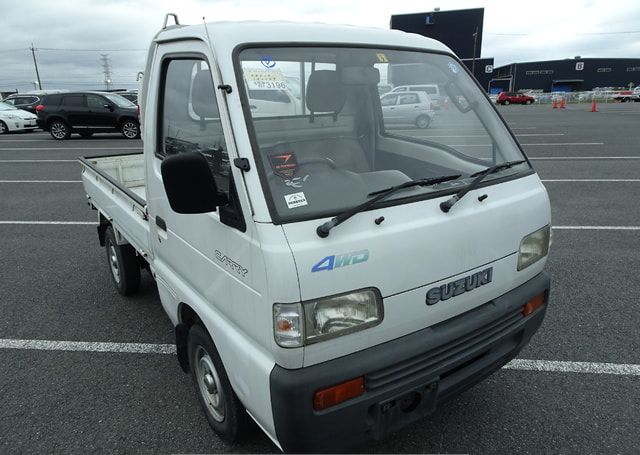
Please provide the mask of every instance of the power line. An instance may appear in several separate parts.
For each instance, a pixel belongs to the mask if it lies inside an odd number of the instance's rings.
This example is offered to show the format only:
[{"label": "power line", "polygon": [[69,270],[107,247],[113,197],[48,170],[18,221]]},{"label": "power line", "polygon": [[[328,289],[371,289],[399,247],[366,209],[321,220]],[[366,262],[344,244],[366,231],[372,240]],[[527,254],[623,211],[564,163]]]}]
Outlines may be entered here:
[{"label": "power line", "polygon": [[[575,33],[570,34],[572,35],[607,35],[630,34],[635,34],[640,33],[640,29],[636,31],[629,31],[607,32],[595,32]],[[486,35],[501,36],[531,36],[535,34],[531,33],[497,33],[487,32]]]}]

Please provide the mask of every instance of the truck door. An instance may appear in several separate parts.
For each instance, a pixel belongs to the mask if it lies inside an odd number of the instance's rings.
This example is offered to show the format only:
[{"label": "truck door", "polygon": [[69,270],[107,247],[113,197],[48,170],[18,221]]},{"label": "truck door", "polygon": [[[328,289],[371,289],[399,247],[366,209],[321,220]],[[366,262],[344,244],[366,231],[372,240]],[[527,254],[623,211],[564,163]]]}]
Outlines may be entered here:
[{"label": "truck door", "polygon": [[[181,301],[201,310],[203,305],[220,312],[230,321],[239,321],[252,311],[247,307],[252,304],[251,283],[253,275],[250,264],[253,229],[251,223],[245,223],[237,189],[245,190],[237,182],[242,182],[241,170],[230,167],[229,146],[233,146],[232,134],[221,117],[219,106],[222,94],[214,89],[220,82],[214,83],[204,43],[191,41],[162,45],[154,62],[156,66],[151,74],[146,106],[145,143],[147,194],[152,252],[158,287],[166,311],[176,323],[177,305]],[[230,203],[214,212],[202,214],[178,214],[173,212],[168,202],[161,175],[161,163],[165,157],[186,152],[200,152],[207,158],[219,191],[225,193]],[[234,180],[233,169],[238,173]]]}]

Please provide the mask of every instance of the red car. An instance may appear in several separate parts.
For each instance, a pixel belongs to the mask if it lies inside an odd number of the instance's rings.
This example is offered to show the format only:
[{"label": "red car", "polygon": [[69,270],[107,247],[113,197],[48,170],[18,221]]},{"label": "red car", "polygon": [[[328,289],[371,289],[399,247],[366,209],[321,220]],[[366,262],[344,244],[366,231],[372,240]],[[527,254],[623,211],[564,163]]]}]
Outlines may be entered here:
[{"label": "red car", "polygon": [[530,104],[536,100],[532,97],[519,92],[500,92],[495,103],[504,105],[513,104]]}]

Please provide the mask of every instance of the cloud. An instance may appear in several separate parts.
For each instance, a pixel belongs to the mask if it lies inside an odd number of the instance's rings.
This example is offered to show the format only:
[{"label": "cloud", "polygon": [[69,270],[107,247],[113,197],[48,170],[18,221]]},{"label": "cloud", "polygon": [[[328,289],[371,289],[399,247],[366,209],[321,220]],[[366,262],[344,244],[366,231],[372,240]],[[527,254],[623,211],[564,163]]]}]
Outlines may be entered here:
[{"label": "cloud", "polygon": [[[180,2],[144,0],[131,1],[119,0],[59,0],[55,2],[20,0],[2,11],[3,40],[0,44],[0,90],[32,90],[35,72],[29,47],[32,41],[38,50],[36,54],[44,88],[102,88],[104,77],[100,62],[100,53],[110,54],[112,79],[120,87],[135,87],[136,73],[143,69],[148,44],[161,25],[166,12],[176,12],[183,23],[200,23],[204,15],[208,21],[227,20],[290,20],[308,22],[340,23],[388,29],[391,14],[431,11],[436,5],[448,10],[479,7],[477,0],[450,0],[446,2],[429,4],[416,0],[400,0],[378,4],[363,0],[325,0],[321,2],[303,2],[291,0],[184,0]],[[640,33],[588,35],[588,33],[601,33],[621,31],[639,31],[640,2],[627,0],[617,0],[615,7],[603,0],[575,0],[568,2],[545,0],[506,3],[500,0],[484,0],[485,16],[482,57],[494,57],[497,66],[513,62],[569,58],[578,55],[585,57],[635,57],[640,51]],[[44,50],[46,49],[103,49],[96,51]],[[135,51],[115,51],[124,49],[140,49]]]}]

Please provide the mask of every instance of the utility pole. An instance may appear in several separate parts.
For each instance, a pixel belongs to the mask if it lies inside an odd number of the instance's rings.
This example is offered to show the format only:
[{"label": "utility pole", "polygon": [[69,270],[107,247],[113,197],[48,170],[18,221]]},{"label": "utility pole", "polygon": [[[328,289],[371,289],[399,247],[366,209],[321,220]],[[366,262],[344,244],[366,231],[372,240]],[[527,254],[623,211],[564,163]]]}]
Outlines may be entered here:
[{"label": "utility pole", "polygon": [[37,78],[37,82],[40,90],[42,90],[42,86],[39,74],[36,58],[35,54],[35,50],[33,44],[34,43],[31,43],[31,47],[30,50],[31,50],[35,68]]},{"label": "utility pole", "polygon": [[475,66],[476,54],[476,50],[478,31],[478,27],[476,27],[475,31],[472,36],[473,36],[474,40],[473,50],[472,67],[472,73],[475,78]]},{"label": "utility pole", "polygon": [[108,91],[111,87],[111,64],[110,59],[108,54],[100,54],[101,58],[104,77],[105,89]]}]

